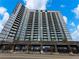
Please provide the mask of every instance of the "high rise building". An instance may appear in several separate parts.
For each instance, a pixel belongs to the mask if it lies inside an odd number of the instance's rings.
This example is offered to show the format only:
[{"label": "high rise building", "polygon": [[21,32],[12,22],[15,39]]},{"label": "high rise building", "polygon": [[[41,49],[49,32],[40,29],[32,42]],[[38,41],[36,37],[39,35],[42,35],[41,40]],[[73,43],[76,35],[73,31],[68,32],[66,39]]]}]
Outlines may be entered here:
[{"label": "high rise building", "polygon": [[[4,27],[0,35],[0,51],[1,49],[4,50],[18,50],[27,51],[25,50],[30,51],[42,51],[40,52],[46,51],[44,52],[48,51],[53,52],[51,51],[55,52],[58,51],[63,52],[61,51],[67,52],[71,51],[69,49],[69,43],[67,43],[64,45],[65,44],[60,42],[69,41],[71,40],[71,37],[68,31],[67,30],[66,25],[62,16],[59,11],[55,11],[39,10],[30,10],[24,6],[20,3],[19,3],[14,10],[12,14],[9,18]],[[75,47],[76,49],[76,46]]]},{"label": "high rise building", "polygon": [[59,11],[54,11],[40,10],[30,10],[26,8],[21,4],[20,5],[20,2],[14,10],[12,14],[9,18],[2,31],[0,36],[1,36],[2,39],[0,39],[1,40],[13,42],[11,41],[30,41],[28,40],[33,41],[60,41],[67,40],[71,40],[71,38],[69,32],[67,30],[66,25],[62,17],[62,16]]}]

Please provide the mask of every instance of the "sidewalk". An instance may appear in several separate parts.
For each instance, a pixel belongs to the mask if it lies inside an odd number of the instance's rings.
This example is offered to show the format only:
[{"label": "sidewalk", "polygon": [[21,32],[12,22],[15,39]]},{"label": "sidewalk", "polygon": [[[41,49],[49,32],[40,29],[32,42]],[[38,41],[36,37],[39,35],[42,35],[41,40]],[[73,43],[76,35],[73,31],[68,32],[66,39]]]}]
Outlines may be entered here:
[{"label": "sidewalk", "polygon": [[0,59],[79,59],[79,56],[77,55],[73,56],[67,55],[60,55],[62,54],[56,55],[48,55],[36,54],[19,54],[13,53],[15,54],[5,53],[7,54],[2,53],[1,55],[0,53]]}]

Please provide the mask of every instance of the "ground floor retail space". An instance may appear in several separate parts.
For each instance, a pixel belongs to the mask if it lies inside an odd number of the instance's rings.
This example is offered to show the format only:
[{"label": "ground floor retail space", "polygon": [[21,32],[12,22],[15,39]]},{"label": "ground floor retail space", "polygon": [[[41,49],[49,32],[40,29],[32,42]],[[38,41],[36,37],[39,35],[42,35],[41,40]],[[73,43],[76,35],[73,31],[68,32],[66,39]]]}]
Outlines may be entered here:
[{"label": "ground floor retail space", "polygon": [[28,44],[22,43],[2,43],[4,44],[0,44],[0,52],[20,52],[33,53],[41,53],[39,54],[44,53],[50,53],[51,54],[56,52],[59,53],[68,53],[73,52],[71,53],[78,54],[79,52],[79,46],[75,44],[63,44],[53,43],[55,44],[48,43],[44,44],[43,42],[43,44],[37,43],[26,43]]}]

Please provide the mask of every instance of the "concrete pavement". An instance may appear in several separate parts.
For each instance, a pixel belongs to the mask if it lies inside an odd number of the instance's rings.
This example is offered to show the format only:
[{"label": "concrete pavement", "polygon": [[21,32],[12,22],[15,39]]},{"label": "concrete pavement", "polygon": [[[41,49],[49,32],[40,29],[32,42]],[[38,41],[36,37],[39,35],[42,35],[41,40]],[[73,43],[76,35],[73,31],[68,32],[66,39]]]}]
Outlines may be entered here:
[{"label": "concrete pavement", "polygon": [[15,54],[5,53],[6,54],[2,53],[0,55],[0,59],[79,59],[79,55],[73,55],[75,56],[67,55],[48,55],[36,54],[19,54],[13,53]]}]

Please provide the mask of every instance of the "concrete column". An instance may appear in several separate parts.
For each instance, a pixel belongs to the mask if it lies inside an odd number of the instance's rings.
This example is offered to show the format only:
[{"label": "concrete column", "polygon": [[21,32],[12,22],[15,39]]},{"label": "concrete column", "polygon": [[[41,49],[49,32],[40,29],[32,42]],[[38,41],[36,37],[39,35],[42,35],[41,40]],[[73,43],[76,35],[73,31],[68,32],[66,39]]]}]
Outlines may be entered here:
[{"label": "concrete column", "polygon": [[41,29],[40,31],[41,26],[41,22],[40,11],[37,12],[39,12],[38,15],[38,41],[41,41],[41,37],[40,39],[41,35],[40,37],[41,31],[40,33]]},{"label": "concrete column", "polygon": [[53,54],[53,46],[50,47],[51,51],[51,54]]},{"label": "concrete column", "polygon": [[42,20],[42,12],[40,12],[40,38],[41,40],[39,41],[43,41],[43,31]]},{"label": "concrete column", "polygon": [[56,43],[55,45],[55,52],[57,53],[58,52],[57,45]]},{"label": "concrete column", "polygon": [[[58,39],[56,33],[54,22],[55,21],[52,21],[56,19],[53,19],[52,14],[51,12],[51,17],[52,23],[54,30],[56,40],[54,41],[58,41]],[[55,42],[55,52],[58,52],[57,47],[57,42]]]},{"label": "concrete column", "polygon": [[33,41],[33,37],[34,27],[35,17],[35,13],[34,11],[33,19],[32,26],[31,37],[31,41]]},{"label": "concrete column", "polygon": [[11,46],[12,48],[10,52],[14,52],[15,51],[14,48],[15,50],[15,45],[14,44]]},{"label": "concrete column", "polygon": [[27,53],[30,54],[30,50],[28,50],[32,47],[31,46],[29,43],[27,46]]},{"label": "concrete column", "polygon": [[27,45],[27,52],[29,55],[29,45]]},{"label": "concrete column", "polygon": [[52,14],[51,12],[51,18],[54,31],[56,40],[54,41],[58,41],[57,35],[56,34],[55,25],[53,20],[54,20],[56,19],[53,19]]},{"label": "concrete column", "polygon": [[47,12],[45,12],[46,18],[46,19],[47,31],[48,37],[48,41],[51,41],[50,36],[49,26],[48,21]]},{"label": "concrete column", "polygon": [[[57,13],[59,12],[55,13],[56,18],[59,28],[60,32],[62,36],[62,39],[60,40],[65,39],[63,32],[61,25],[59,21],[61,19],[58,19]],[[58,41],[60,41],[59,39]]]},{"label": "concrete column", "polygon": [[44,53],[43,52],[43,46],[41,45],[40,47],[41,51],[40,49],[40,54]]}]

